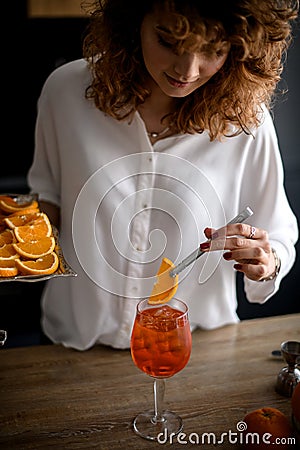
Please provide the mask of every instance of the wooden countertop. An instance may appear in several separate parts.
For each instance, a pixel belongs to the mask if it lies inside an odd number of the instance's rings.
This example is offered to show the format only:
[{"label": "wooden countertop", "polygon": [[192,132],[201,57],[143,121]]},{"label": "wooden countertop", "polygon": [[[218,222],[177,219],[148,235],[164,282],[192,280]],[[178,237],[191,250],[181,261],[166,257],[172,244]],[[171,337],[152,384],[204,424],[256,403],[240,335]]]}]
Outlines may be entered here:
[{"label": "wooden countertop", "polygon": [[[148,441],[136,435],[132,429],[132,421],[136,414],[153,406],[153,380],[138,369],[132,361],[129,350],[115,350],[100,345],[82,353],[59,345],[46,345],[4,349],[0,349],[0,449],[9,450],[65,449],[138,450],[156,448],[193,449],[198,447],[193,443],[181,444],[175,440],[165,445]],[[271,351],[279,348],[283,340],[300,340],[300,313],[282,316],[250,320],[211,331],[196,330],[193,334],[193,346],[190,361],[182,371],[166,381],[165,406],[182,416],[184,423],[184,431],[188,437],[192,434],[213,433],[218,437],[230,430],[237,432],[237,423],[242,420],[247,412],[265,406],[276,407],[291,417],[290,399],[276,393],[274,387],[278,373],[285,364],[283,360],[272,358]],[[225,438],[223,445],[206,444],[199,447],[207,449],[219,447],[223,449],[238,448],[236,444],[229,443]]]}]

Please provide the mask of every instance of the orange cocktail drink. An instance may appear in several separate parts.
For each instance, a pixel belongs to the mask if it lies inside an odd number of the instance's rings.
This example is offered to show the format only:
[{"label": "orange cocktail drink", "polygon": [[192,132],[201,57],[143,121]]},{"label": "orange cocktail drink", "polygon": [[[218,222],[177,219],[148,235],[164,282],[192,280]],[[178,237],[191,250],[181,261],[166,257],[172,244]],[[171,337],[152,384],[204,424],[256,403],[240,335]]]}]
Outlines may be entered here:
[{"label": "orange cocktail drink", "polygon": [[171,301],[167,304],[155,306],[148,305],[145,309],[138,307],[131,339],[131,351],[133,360],[139,369],[151,376],[157,378],[165,378],[170,377],[184,368],[189,359],[191,351],[191,338],[190,327],[188,319],[187,311],[183,311],[174,306]]},{"label": "orange cocktail drink", "polygon": [[168,436],[178,434],[182,429],[183,425],[182,418],[174,412],[163,409],[163,401],[165,389],[165,380],[183,369],[186,365],[190,357],[192,341],[187,306],[183,301],[173,298],[169,299],[161,304],[157,304],[155,296],[155,305],[150,302],[154,300],[152,296],[150,301],[146,299],[140,301],[137,306],[135,320],[131,336],[131,352],[132,358],[137,367],[154,379],[154,409],[145,411],[138,414],[133,421],[133,427],[135,432],[146,439],[157,440],[161,433]]}]

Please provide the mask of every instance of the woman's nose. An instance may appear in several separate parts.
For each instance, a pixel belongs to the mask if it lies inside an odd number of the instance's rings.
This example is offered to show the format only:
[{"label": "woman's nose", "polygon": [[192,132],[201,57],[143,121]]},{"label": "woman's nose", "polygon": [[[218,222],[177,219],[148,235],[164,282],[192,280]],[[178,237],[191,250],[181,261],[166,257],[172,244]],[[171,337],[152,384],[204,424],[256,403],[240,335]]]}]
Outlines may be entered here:
[{"label": "woman's nose", "polygon": [[185,53],[177,57],[174,66],[174,70],[179,77],[181,81],[195,81],[199,76],[201,63],[200,59],[200,55],[195,54],[186,52]]}]

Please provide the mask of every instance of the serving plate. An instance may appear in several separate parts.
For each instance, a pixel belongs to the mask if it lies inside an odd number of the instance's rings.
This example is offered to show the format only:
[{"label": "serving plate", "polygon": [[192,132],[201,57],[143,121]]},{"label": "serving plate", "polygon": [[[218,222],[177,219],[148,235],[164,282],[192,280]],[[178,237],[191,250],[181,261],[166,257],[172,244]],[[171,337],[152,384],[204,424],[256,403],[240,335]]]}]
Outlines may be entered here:
[{"label": "serving plate", "polygon": [[[59,234],[57,228],[52,224],[53,235],[55,239],[55,251],[59,259],[59,266],[57,270],[53,274],[41,275],[18,275],[10,277],[0,277],[0,282],[12,282],[16,281],[25,282],[35,282],[48,280],[53,278],[62,277],[73,277],[77,276],[77,274],[66,261],[62,250],[60,245],[59,238]],[[38,194],[16,194],[6,193],[1,195],[12,197],[19,205],[24,205],[34,200],[38,201]]]}]

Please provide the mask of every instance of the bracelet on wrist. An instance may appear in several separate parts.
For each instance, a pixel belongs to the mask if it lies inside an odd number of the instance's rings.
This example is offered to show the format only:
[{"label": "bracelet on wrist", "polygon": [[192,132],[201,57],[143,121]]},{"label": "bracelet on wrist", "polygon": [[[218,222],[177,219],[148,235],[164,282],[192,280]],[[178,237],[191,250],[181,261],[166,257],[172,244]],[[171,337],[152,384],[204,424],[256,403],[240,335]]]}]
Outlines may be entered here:
[{"label": "bracelet on wrist", "polygon": [[273,248],[271,249],[274,257],[275,264],[275,268],[273,273],[269,276],[258,281],[261,282],[270,281],[275,279],[278,275],[280,270],[281,264],[280,258],[279,258],[275,249]]}]

